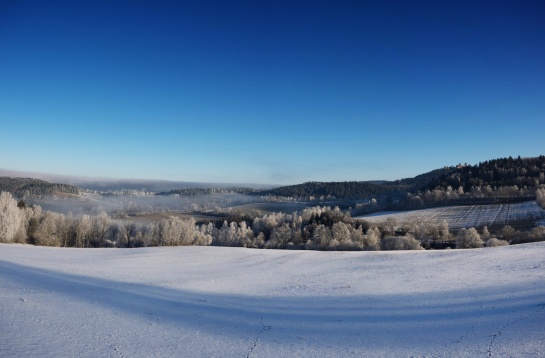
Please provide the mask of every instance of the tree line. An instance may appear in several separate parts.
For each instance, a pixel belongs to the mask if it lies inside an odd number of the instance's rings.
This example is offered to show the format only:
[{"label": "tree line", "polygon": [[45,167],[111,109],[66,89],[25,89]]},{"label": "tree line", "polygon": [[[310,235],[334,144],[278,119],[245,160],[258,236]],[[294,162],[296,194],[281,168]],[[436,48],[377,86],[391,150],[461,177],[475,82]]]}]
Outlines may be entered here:
[{"label": "tree line", "polygon": [[183,220],[173,216],[156,223],[140,224],[126,220],[114,220],[104,213],[96,215],[74,215],[41,210],[39,206],[26,206],[23,201],[17,202],[8,192],[1,192],[0,197],[0,243],[25,243],[37,245],[68,247],[123,247],[201,245],[231,246],[272,249],[343,250],[417,250],[437,248],[467,248],[487,246],[498,246],[515,243],[545,240],[545,227],[541,226],[524,233],[507,226],[497,233],[490,233],[486,227],[479,234],[475,228],[462,229],[455,233],[451,232],[445,220],[439,227],[426,227],[415,223],[401,228],[391,219],[380,225],[372,225],[364,221],[354,220],[349,212],[334,208],[317,206],[292,213],[274,213],[256,216],[235,213],[222,222],[210,222],[196,223],[194,219]]}]

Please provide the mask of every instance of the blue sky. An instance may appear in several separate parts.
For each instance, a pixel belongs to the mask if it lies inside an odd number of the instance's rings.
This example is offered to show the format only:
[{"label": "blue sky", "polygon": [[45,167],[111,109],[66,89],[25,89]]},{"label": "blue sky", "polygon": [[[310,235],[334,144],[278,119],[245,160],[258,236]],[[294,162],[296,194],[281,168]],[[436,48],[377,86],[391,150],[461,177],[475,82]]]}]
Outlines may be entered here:
[{"label": "blue sky", "polygon": [[541,1],[269,1],[20,1],[2,0],[0,8],[0,168],[91,177],[158,179],[190,181],[289,184],[311,181],[395,179],[412,176],[447,165],[471,163],[507,156],[536,156],[545,153],[545,3]]}]

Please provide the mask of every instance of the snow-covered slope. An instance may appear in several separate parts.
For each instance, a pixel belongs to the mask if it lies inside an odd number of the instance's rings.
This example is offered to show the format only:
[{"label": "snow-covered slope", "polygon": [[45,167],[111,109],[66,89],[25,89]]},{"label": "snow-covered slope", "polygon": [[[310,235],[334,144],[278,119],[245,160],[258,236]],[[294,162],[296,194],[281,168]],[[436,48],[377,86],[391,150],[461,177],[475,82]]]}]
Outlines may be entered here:
[{"label": "snow-covered slope", "polygon": [[9,357],[385,357],[418,356],[434,357],[545,356],[545,243],[488,249],[404,252],[329,252],[257,250],[237,248],[192,247],[126,249],[66,249],[0,244],[0,357]]},{"label": "snow-covered slope", "polygon": [[485,225],[507,225],[519,222],[534,222],[539,226],[545,219],[545,210],[539,207],[536,201],[521,202],[523,203],[459,206],[450,206],[398,212],[379,212],[367,215],[356,217],[374,223],[381,223],[386,221],[390,217],[394,218],[399,226],[408,225],[416,222],[424,226],[438,226],[445,220],[451,229],[457,229],[475,227],[479,227]]}]

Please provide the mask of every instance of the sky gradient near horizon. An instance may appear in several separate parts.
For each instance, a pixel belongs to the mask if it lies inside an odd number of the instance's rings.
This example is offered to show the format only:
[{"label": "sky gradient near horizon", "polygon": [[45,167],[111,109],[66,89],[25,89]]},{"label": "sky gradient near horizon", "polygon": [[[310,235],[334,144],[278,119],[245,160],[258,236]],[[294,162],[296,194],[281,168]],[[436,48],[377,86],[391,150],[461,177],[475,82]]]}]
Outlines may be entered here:
[{"label": "sky gradient near horizon", "polygon": [[78,176],[213,182],[292,184],[308,181],[393,180],[460,163],[476,164],[480,161],[509,156],[534,156],[545,154],[545,3],[541,1],[230,1],[0,1],[0,152],[0,168]]}]

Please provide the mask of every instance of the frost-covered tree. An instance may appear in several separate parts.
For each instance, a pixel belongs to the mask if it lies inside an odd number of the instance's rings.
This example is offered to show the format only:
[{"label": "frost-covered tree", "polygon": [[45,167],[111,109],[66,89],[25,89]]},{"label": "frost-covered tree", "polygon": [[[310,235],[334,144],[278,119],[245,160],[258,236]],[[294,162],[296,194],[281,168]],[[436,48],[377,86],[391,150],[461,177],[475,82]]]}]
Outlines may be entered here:
[{"label": "frost-covered tree", "polygon": [[[119,230],[119,234],[117,242],[117,247],[127,247],[127,248],[131,247],[140,246],[137,242],[137,238],[141,244],[142,238],[141,234],[139,231],[137,226],[133,221],[128,221],[120,225]],[[140,237],[138,234],[140,233]]]},{"label": "frost-covered tree", "polygon": [[380,250],[380,246],[381,234],[380,229],[377,227],[371,227],[366,233],[363,238],[363,242],[362,245],[364,250],[374,251],[379,250]]},{"label": "frost-covered tree", "polygon": [[259,233],[256,237],[254,243],[255,247],[260,248],[264,248],[265,244],[265,238],[263,233]]},{"label": "frost-covered tree", "polygon": [[[538,188],[536,191],[536,200],[541,207],[545,209],[545,188]],[[543,173],[540,174],[540,180],[543,176]]]},{"label": "frost-covered tree", "polygon": [[243,221],[239,224],[232,222],[229,224],[225,220],[223,225],[219,231],[215,232],[214,239],[212,243],[219,246],[252,246],[253,234],[252,229]]},{"label": "frost-covered tree", "polygon": [[207,223],[209,224],[203,224],[197,227],[195,231],[196,238],[195,239],[195,245],[197,245],[206,246],[211,244],[213,239],[214,227],[212,223]]},{"label": "frost-covered tree", "polygon": [[159,245],[171,246],[178,245],[180,237],[182,230],[182,221],[177,217],[172,216],[168,219],[165,219],[159,222],[158,228],[159,236]]},{"label": "frost-covered tree", "polygon": [[56,218],[56,233],[60,241],[60,245],[63,247],[71,246],[71,240],[74,233],[73,229],[74,225],[74,219],[71,214],[65,215],[60,213]]},{"label": "frost-covered tree", "polygon": [[291,242],[292,236],[292,230],[289,226],[285,223],[278,227],[274,228],[272,232],[269,240],[265,243],[265,248],[275,248],[282,249],[287,248],[289,243]]},{"label": "frost-covered tree", "polygon": [[450,230],[449,229],[449,225],[447,221],[445,220],[444,219],[441,223],[440,230],[439,229],[440,240],[442,240],[444,242],[449,241],[451,238]]},{"label": "frost-covered tree", "polygon": [[545,241],[545,226],[540,225],[540,226],[535,227],[529,232],[528,236],[529,240],[534,242],[541,241]]},{"label": "frost-covered tree", "polygon": [[473,228],[467,229],[463,228],[459,230],[456,236],[456,248],[459,249],[480,248],[483,247],[483,241],[480,236],[476,229],[472,227]]},{"label": "frost-covered tree", "polygon": [[159,238],[158,225],[155,223],[151,223],[142,227],[142,238],[143,246],[158,246],[159,244]]},{"label": "frost-covered tree", "polygon": [[89,247],[90,238],[92,233],[92,226],[91,219],[89,215],[84,214],[80,215],[74,219],[74,234],[75,232],[73,246],[78,247]]},{"label": "frost-covered tree", "polygon": [[254,235],[251,227],[247,226],[246,222],[244,221],[243,221],[239,223],[239,226],[237,230],[237,246],[245,246],[245,243],[252,242],[254,239]]},{"label": "frost-covered tree", "polygon": [[7,192],[0,192],[0,242],[11,243],[20,228],[21,223],[24,216],[23,212],[19,209],[17,205],[17,201],[13,198],[11,194]]},{"label": "frost-covered tree", "polygon": [[351,240],[354,246],[361,250],[363,247],[363,238],[364,240],[363,229],[361,225],[356,228],[349,226],[350,233],[351,237]]},{"label": "frost-covered tree", "polygon": [[397,222],[395,218],[393,217],[388,217],[384,223],[383,222],[382,228],[385,233],[389,235],[393,235],[397,226]]},{"label": "frost-covered tree", "polygon": [[106,212],[102,211],[97,215],[92,217],[92,226],[93,246],[100,247],[104,247],[107,234],[109,229],[111,225],[111,221]]},{"label": "frost-covered tree", "polygon": [[326,225],[320,224],[314,228],[312,236],[305,245],[305,249],[313,249],[326,250],[330,249],[330,243],[332,239],[331,230]]},{"label": "frost-covered tree", "polygon": [[35,239],[35,235],[38,228],[43,215],[43,212],[40,206],[31,205],[33,206],[24,206],[22,210],[23,214],[21,221],[20,227],[14,239],[14,241],[19,243],[23,243],[27,242],[34,243]]},{"label": "frost-covered tree", "polygon": [[58,234],[58,224],[60,221],[58,217],[64,215],[54,212],[46,211],[43,216],[34,235],[35,244],[43,246],[61,246],[61,239]]},{"label": "frost-covered tree", "polygon": [[182,222],[179,243],[182,245],[192,245],[194,244],[195,236],[195,220],[192,216],[187,220],[183,220]]},{"label": "frost-covered tree", "polygon": [[485,225],[482,229],[482,231],[481,238],[485,241],[489,239],[490,239],[491,235],[489,231],[487,226]]},{"label": "frost-covered tree", "polygon": [[510,241],[514,239],[517,233],[515,229],[511,226],[509,225],[505,225],[501,230],[501,235],[505,240]]},{"label": "frost-covered tree", "polygon": [[331,229],[332,235],[332,240],[329,246],[333,249],[350,250],[356,248],[352,241],[352,237],[351,230],[352,226],[350,224],[346,224],[342,222],[338,222],[333,225]]}]

